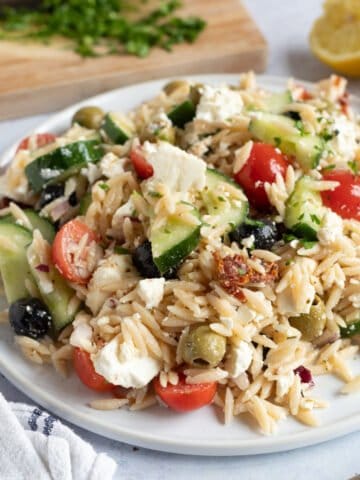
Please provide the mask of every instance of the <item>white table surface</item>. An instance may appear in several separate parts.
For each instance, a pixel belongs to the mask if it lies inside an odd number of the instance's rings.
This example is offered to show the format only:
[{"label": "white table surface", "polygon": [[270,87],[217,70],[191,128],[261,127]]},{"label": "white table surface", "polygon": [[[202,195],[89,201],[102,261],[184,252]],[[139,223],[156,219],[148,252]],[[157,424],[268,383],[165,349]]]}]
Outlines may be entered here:
[{"label": "white table surface", "polygon": [[[106,439],[76,427],[75,431],[94,446],[95,450],[108,452],[118,463],[117,479],[134,480],[165,480],[179,479],[214,480],[219,478],[250,480],[266,479],[287,480],[347,480],[360,473],[360,432],[316,446],[283,453],[257,456],[212,458],[175,455],[134,448],[124,444]],[[321,64],[310,54],[307,43],[307,37],[312,21],[320,12],[321,0],[244,0],[270,43],[270,59],[266,73],[296,77],[308,80],[316,80],[329,74],[330,70]],[[23,119],[0,123],[0,151],[22,136],[47,116],[37,116]],[[0,375],[0,390],[8,400],[27,402],[32,402],[20,392]],[[351,92],[360,94],[360,82],[351,81],[350,86]]]}]

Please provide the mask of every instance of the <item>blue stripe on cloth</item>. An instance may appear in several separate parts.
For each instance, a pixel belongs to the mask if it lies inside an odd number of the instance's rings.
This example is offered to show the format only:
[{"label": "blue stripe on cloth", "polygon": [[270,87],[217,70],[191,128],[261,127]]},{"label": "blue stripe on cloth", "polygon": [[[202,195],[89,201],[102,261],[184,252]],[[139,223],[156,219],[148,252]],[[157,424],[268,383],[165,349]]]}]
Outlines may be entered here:
[{"label": "blue stripe on cloth", "polygon": [[50,415],[44,420],[44,424],[43,433],[47,436],[51,435],[54,425],[57,419],[54,416]]},{"label": "blue stripe on cloth", "polygon": [[32,413],[28,420],[28,424],[31,430],[33,431],[37,431],[38,428],[37,423],[38,418],[41,416],[42,412],[40,409],[36,408],[35,408]]}]

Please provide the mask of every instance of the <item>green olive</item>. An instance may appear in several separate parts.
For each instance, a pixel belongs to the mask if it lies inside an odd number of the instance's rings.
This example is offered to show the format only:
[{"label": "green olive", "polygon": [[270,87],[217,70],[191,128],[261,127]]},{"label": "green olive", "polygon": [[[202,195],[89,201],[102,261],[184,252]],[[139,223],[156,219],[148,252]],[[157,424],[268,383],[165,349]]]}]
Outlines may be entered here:
[{"label": "green olive", "polygon": [[163,87],[163,91],[169,96],[173,94],[177,91],[183,90],[183,91],[185,95],[189,92],[190,86],[188,82],[183,80],[175,80],[168,83]]},{"label": "green olive", "polygon": [[199,326],[191,329],[187,335],[182,340],[180,347],[183,360],[190,365],[197,367],[214,367],[218,365],[225,355],[226,349],[226,338],[214,332],[207,326]]},{"label": "green olive", "polygon": [[191,86],[189,96],[190,99],[195,106],[197,106],[200,100],[201,96],[200,89],[204,86],[201,84],[196,84]]},{"label": "green olive", "polygon": [[83,127],[90,129],[98,129],[101,123],[104,116],[103,110],[98,107],[92,106],[87,106],[89,107],[84,107],[78,110],[74,115],[72,119],[72,123],[76,123]]},{"label": "green olive", "polygon": [[322,334],[326,324],[326,317],[325,306],[321,299],[317,296],[316,296],[308,314],[302,314],[297,317],[289,317],[289,323],[294,327],[300,331],[302,335],[302,339],[306,341],[313,341]]}]

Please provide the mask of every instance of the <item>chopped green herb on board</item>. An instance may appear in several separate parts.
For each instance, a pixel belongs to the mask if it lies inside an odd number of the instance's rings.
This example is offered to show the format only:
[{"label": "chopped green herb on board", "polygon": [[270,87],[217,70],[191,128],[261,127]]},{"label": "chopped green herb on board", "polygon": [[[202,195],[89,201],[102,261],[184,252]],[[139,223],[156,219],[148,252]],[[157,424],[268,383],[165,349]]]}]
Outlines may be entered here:
[{"label": "chopped green herb on board", "polygon": [[171,0],[157,3],[157,7],[149,11],[146,1],[126,2],[119,0],[43,0],[37,9],[18,9],[7,7],[0,7],[0,38],[13,39],[28,38],[48,43],[56,36],[61,36],[70,40],[75,51],[84,57],[125,52],[140,57],[146,57],[154,46],[170,51],[174,45],[187,42],[193,43],[207,24],[202,18],[189,16],[185,17],[176,16],[176,12],[182,5],[178,0]]}]

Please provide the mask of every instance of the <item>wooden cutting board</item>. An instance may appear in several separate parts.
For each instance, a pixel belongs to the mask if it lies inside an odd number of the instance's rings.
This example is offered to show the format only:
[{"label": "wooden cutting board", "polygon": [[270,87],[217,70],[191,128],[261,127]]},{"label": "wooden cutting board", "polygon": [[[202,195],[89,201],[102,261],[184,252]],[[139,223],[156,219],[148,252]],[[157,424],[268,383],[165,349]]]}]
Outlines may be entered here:
[{"label": "wooden cutting board", "polygon": [[207,20],[208,26],[195,43],[176,46],[171,54],[156,48],[147,58],[143,59],[128,55],[117,55],[87,59],[82,58],[62,45],[45,46],[40,44],[29,44],[1,41],[0,46],[0,119],[16,117],[51,111],[71,104],[86,97],[111,89],[132,83],[163,77],[171,77],[196,73],[239,72],[253,69],[259,73],[266,67],[267,47],[265,40],[252,19],[239,0],[184,0],[183,14],[198,15]]}]

